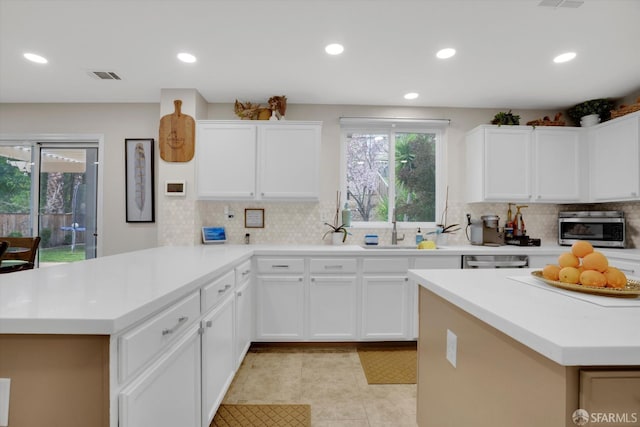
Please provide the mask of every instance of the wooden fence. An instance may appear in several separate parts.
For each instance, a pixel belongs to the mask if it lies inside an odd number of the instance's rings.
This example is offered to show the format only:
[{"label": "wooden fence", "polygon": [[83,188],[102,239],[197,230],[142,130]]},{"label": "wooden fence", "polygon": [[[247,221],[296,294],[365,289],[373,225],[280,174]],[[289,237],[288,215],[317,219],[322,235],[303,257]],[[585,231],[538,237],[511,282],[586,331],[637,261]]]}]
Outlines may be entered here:
[{"label": "wooden fence", "polygon": [[[40,215],[40,232],[41,240],[40,247],[55,247],[59,246],[70,245],[71,241],[71,231],[61,229],[71,225],[72,217],[72,213],[66,214],[44,214]],[[23,236],[31,236],[31,220],[29,214],[14,214],[0,213],[0,236],[18,235]],[[85,240],[85,232],[76,231],[76,244],[82,244]]]}]

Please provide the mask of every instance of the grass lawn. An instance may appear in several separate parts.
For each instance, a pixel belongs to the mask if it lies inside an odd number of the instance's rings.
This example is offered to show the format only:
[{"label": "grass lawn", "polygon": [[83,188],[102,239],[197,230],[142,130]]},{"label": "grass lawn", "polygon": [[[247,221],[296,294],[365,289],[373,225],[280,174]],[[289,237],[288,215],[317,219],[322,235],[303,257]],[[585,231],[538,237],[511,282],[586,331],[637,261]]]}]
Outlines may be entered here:
[{"label": "grass lawn", "polygon": [[72,262],[84,260],[85,256],[84,245],[76,245],[75,249],[72,253],[70,246],[64,246],[49,248],[40,248],[39,253],[39,262]]}]

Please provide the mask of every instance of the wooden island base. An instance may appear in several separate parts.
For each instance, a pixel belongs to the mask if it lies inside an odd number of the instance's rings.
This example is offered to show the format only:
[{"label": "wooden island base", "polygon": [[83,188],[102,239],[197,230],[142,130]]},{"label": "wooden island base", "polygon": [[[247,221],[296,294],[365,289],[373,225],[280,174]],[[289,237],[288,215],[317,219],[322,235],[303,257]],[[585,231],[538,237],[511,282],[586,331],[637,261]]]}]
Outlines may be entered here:
[{"label": "wooden island base", "polygon": [[9,426],[16,427],[48,426],[53,427],[109,427],[109,337],[97,335],[40,335],[0,334],[0,378],[10,378]]},{"label": "wooden island base", "polygon": [[[562,366],[544,357],[420,286],[419,317],[417,422],[420,427],[466,426],[483,427],[575,427],[570,415],[579,407],[579,367]],[[447,329],[457,335],[457,367],[453,367],[446,358]]]}]

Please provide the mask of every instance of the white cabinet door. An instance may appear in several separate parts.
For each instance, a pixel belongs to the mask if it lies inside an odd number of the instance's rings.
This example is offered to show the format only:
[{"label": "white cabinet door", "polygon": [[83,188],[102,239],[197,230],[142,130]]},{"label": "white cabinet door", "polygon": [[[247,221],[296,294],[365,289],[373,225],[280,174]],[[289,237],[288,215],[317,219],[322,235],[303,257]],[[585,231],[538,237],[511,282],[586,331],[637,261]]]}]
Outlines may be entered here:
[{"label": "white cabinet door", "polygon": [[590,196],[592,202],[607,201],[613,201],[636,200],[640,199],[640,115],[636,114],[613,120],[600,125],[589,131]]},{"label": "white cabinet door", "polygon": [[532,131],[531,127],[489,126],[480,126],[467,135],[466,144],[467,202],[496,201],[514,202],[519,201],[529,201],[531,197],[531,135]]},{"label": "white cabinet door", "polygon": [[362,309],[362,339],[380,339],[384,340],[409,338],[409,322],[410,316],[408,312],[410,284],[407,276],[364,276],[362,295],[363,300]]},{"label": "white cabinet door", "polygon": [[253,293],[250,279],[246,280],[243,284],[239,286],[236,292],[236,320],[235,351],[236,369],[239,367],[247,352],[253,337]]},{"label": "white cabinet door", "polygon": [[173,427],[177,426],[192,427],[197,427],[201,425],[201,372],[200,368],[201,358],[201,350],[199,330],[199,324],[190,329],[154,364],[121,392],[119,396],[119,427]]},{"label": "white cabinet door", "polygon": [[319,192],[320,125],[269,125],[260,127],[258,150],[259,154],[259,178],[258,182],[261,199],[318,199]]},{"label": "white cabinet door", "polygon": [[234,296],[231,294],[202,319],[202,325],[203,330],[202,341],[202,426],[208,426],[212,420],[233,378],[235,372],[234,343],[233,339],[234,321]]},{"label": "white cabinet door", "polygon": [[356,298],[356,276],[311,276],[309,291],[309,333],[310,339],[323,340],[354,340],[356,336],[356,309],[357,305]]},{"label": "white cabinet door", "polygon": [[581,147],[581,134],[579,128],[555,129],[538,127],[533,132],[533,172],[534,190],[533,201],[540,202],[568,202],[581,200],[581,165],[585,164],[586,156],[582,156]]},{"label": "white cabinet door", "polygon": [[219,199],[223,200],[240,199],[254,199],[256,190],[256,145],[257,135],[256,126],[251,124],[217,123],[205,123],[197,124],[196,160],[195,177],[197,197],[201,199]]},{"label": "white cabinet door", "polygon": [[297,276],[258,276],[256,282],[257,300],[256,339],[267,341],[272,340],[276,341],[299,340],[304,338],[303,314],[304,310],[304,277]]}]

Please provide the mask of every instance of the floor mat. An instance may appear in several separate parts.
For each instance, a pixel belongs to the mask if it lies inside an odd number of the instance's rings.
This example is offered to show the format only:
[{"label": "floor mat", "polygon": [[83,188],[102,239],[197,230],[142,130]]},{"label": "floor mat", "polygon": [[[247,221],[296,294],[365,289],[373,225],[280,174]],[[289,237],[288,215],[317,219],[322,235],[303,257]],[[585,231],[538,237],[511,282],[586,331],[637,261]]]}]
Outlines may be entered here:
[{"label": "floor mat", "polygon": [[415,349],[400,348],[396,349],[358,349],[359,358],[369,384],[415,384],[417,376],[417,352]]},{"label": "floor mat", "polygon": [[311,423],[311,412],[310,405],[265,405],[252,404],[232,405],[222,404],[219,408],[210,426],[211,427],[302,427],[310,427]]}]

